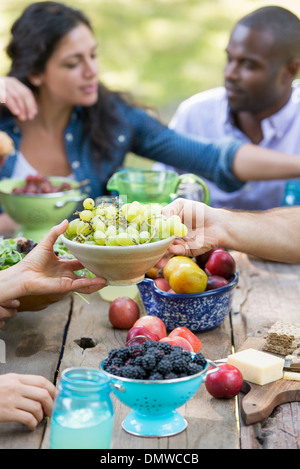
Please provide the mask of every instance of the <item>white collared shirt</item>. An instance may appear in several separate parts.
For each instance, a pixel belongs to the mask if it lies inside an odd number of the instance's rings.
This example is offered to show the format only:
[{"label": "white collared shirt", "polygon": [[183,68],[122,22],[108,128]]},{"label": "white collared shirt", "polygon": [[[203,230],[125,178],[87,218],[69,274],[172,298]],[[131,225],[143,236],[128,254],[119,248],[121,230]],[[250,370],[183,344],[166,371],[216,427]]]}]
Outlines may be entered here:
[{"label": "white collared shirt", "polygon": [[[199,93],[181,103],[170,123],[170,127],[184,134],[189,134],[195,137],[203,137],[214,140],[218,140],[227,136],[235,137],[247,143],[251,143],[248,137],[235,126],[230,115],[225,88],[221,87]],[[300,155],[300,88],[296,83],[289,101],[280,111],[262,121],[263,140],[260,142],[259,146],[290,154]],[[241,189],[231,193],[227,193],[221,190],[213,183],[206,180],[211,196],[211,205],[217,207],[223,207],[253,210],[262,210],[282,205],[286,181],[281,180],[263,181],[251,181],[245,184]],[[155,169],[167,169],[160,165],[155,165]]]}]

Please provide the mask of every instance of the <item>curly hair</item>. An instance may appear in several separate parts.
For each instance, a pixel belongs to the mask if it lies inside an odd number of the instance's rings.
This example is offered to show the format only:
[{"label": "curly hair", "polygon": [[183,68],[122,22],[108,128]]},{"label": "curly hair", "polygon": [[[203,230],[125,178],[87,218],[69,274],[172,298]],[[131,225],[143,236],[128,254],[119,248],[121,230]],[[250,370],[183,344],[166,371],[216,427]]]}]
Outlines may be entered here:
[{"label": "curly hair", "polygon": [[[27,7],[13,25],[11,29],[11,40],[7,46],[6,51],[11,60],[11,66],[8,75],[18,79],[36,93],[38,89],[27,79],[30,75],[42,73],[45,69],[47,62],[63,37],[79,25],[84,24],[93,32],[90,22],[82,11],[57,2],[46,1],[33,3]],[[98,88],[98,99],[96,104],[82,109],[85,132],[89,135],[92,150],[95,161],[99,163],[104,158],[110,158],[114,146],[114,142],[112,130],[119,119],[113,107],[111,97],[115,96],[119,99],[126,99],[121,93],[112,92],[99,81]]]}]

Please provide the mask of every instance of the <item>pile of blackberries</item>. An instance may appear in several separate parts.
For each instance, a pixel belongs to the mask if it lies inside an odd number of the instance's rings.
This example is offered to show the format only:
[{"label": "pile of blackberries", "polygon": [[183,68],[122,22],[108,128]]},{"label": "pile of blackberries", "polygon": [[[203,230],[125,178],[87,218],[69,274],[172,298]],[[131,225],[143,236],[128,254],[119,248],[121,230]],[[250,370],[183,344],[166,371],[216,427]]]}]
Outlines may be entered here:
[{"label": "pile of blackberries", "polygon": [[157,342],[149,340],[141,344],[137,344],[110,350],[108,357],[103,361],[103,369],[109,373],[121,377],[133,379],[152,380],[161,380],[181,378],[201,372],[205,367],[207,362],[201,353],[192,354],[178,346],[172,346],[166,342]]}]

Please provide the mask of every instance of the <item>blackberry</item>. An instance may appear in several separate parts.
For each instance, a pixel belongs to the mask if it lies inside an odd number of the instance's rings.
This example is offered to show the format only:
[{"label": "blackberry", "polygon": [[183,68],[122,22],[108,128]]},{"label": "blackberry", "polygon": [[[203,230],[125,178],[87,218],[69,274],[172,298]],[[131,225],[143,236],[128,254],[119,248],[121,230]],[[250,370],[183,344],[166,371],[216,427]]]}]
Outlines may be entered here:
[{"label": "blackberry", "polygon": [[140,355],[143,351],[142,345],[140,344],[136,344],[128,347],[129,351],[130,358],[131,357],[136,357]]},{"label": "blackberry", "polygon": [[147,370],[153,370],[156,366],[156,360],[154,356],[148,353],[149,354],[144,355],[143,360],[143,368]]},{"label": "blackberry", "polygon": [[169,360],[165,358],[160,361],[157,366],[157,371],[165,375],[170,372],[172,371],[172,364]]},{"label": "blackberry", "polygon": [[140,366],[143,367],[143,357],[144,356],[140,355],[139,356],[135,358],[134,363],[136,366]]},{"label": "blackberry", "polygon": [[203,369],[203,367],[199,364],[192,362],[190,363],[189,363],[187,368],[186,371],[188,376],[201,372]]},{"label": "blackberry", "polygon": [[108,354],[108,358],[111,359],[117,355],[119,351],[119,349],[111,349]]},{"label": "blackberry", "polygon": [[202,366],[202,368],[205,368],[206,364],[207,363],[205,358],[202,353],[199,352],[195,354],[194,359],[193,361],[198,364]]},{"label": "blackberry", "polygon": [[107,359],[104,359],[103,364],[103,368],[105,369],[111,364],[111,360],[109,358],[105,358]]},{"label": "blackberry", "polygon": [[132,379],[141,379],[141,367],[139,367],[132,365],[126,365],[128,366],[123,366],[120,371],[121,371],[121,376]]},{"label": "blackberry", "polygon": [[151,348],[150,350],[150,353],[153,355],[156,360],[156,363],[158,363],[166,356],[164,351],[159,349],[154,349],[153,352]]},{"label": "blackberry", "polygon": [[175,373],[171,372],[167,374],[164,376],[164,379],[174,379],[178,378],[178,375]]},{"label": "blackberry", "polygon": [[171,359],[172,363],[175,363],[179,361],[181,362],[179,363],[185,363],[186,367],[191,360],[191,357],[186,356],[177,352],[174,353],[170,354],[170,361]]},{"label": "blackberry", "polygon": [[124,362],[129,356],[129,348],[124,346],[118,349],[112,349],[109,353],[108,357],[111,359],[115,358],[119,358],[123,360]]},{"label": "blackberry", "polygon": [[172,348],[171,344],[170,344],[166,342],[158,342],[157,345],[157,349],[160,350],[164,351],[165,353],[168,352],[170,353],[172,349]]},{"label": "blackberry", "polygon": [[153,372],[155,373],[150,374],[148,379],[151,380],[163,380],[163,378],[164,378],[162,374],[158,372]]},{"label": "blackberry", "polygon": [[142,346],[143,350],[146,351],[151,347],[155,347],[156,342],[153,340],[148,340],[146,341],[142,344]]},{"label": "blackberry", "polygon": [[184,373],[186,369],[187,365],[186,361],[182,358],[172,362],[172,371],[176,373]]},{"label": "blackberry", "polygon": [[124,363],[124,361],[122,357],[117,356],[115,357],[111,360],[111,365],[120,366],[122,366]]},{"label": "blackberry", "polygon": [[121,367],[119,367],[115,365],[111,365],[104,369],[108,372],[108,373],[119,376],[121,372]]}]

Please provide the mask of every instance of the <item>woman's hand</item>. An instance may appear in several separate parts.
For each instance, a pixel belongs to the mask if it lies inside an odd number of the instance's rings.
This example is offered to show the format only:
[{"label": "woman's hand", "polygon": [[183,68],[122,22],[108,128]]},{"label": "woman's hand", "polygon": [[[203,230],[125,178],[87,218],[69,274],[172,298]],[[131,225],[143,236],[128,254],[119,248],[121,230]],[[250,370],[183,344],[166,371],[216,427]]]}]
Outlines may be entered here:
[{"label": "woman's hand", "polygon": [[[106,285],[105,279],[97,277],[93,278],[86,278],[78,276],[74,272],[83,268],[82,264],[77,259],[59,259],[53,251],[53,247],[59,235],[65,231],[68,225],[68,221],[64,220],[61,224],[54,226],[40,243],[35,247],[18,263],[0,273],[0,280],[2,287],[0,294],[0,300],[1,302],[14,298],[21,298],[25,296],[37,295],[38,297],[42,294],[50,305],[48,296],[52,294],[55,302],[71,292],[77,292],[85,294],[89,294],[99,290]],[[39,305],[39,297],[37,299],[37,308]]]},{"label": "woman's hand", "polygon": [[12,114],[19,118],[21,121],[32,120],[38,112],[37,103],[34,95],[32,91],[25,85],[20,81],[14,77],[4,77],[0,79],[4,81],[5,99],[5,104]]},{"label": "woman's hand", "polygon": [[67,219],[60,224],[53,227],[41,242],[14,267],[19,267],[21,271],[20,279],[22,283],[21,291],[23,292],[22,296],[30,295],[51,294],[57,295],[64,294],[74,291],[87,294],[95,292],[105,286],[106,282],[103,278],[86,278],[78,276],[73,272],[83,268],[82,264],[76,259],[59,259],[53,251],[53,246],[59,235],[65,231],[68,225]]},{"label": "woman's hand", "polygon": [[9,373],[0,376],[0,422],[19,422],[26,425],[30,430],[34,430],[38,424],[46,416],[51,416],[55,394],[55,386],[45,378],[41,376]]}]

